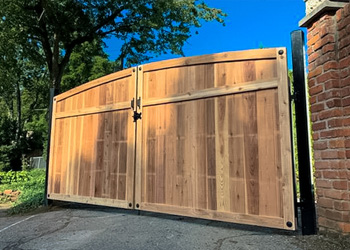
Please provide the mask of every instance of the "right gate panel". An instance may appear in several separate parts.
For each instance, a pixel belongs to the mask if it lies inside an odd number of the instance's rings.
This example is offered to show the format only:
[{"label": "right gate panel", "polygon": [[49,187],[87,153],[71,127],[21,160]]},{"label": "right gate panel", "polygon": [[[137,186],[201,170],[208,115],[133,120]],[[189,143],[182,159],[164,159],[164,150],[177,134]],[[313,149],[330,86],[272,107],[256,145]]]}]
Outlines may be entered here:
[{"label": "right gate panel", "polygon": [[286,59],[284,49],[268,49],[251,51],[227,53],[198,57],[179,59],[145,65],[140,68],[138,96],[142,98],[142,120],[138,120],[138,138],[137,142],[135,202],[141,210],[160,212],[248,224],[287,229],[295,229],[293,195],[293,181],[291,155],[289,100]]}]

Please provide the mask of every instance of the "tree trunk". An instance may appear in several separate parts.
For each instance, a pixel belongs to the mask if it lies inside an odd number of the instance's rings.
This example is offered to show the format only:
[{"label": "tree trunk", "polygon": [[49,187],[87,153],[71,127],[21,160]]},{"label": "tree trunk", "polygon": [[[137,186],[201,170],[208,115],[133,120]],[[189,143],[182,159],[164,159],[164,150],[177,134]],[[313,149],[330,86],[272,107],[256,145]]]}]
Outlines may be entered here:
[{"label": "tree trunk", "polygon": [[19,81],[16,81],[16,92],[17,110],[17,123],[16,136],[15,141],[16,139],[17,147],[20,143],[20,141],[23,129],[22,128],[22,114],[21,109],[22,105],[21,98],[21,94]]}]

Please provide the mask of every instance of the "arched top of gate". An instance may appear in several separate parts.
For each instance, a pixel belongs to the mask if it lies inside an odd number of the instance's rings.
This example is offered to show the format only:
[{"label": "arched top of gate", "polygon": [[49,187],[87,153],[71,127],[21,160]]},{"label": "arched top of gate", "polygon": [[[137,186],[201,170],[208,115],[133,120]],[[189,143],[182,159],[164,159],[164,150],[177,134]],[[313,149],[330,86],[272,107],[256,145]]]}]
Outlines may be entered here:
[{"label": "arched top of gate", "polygon": [[241,51],[227,52],[205,55],[173,59],[146,64],[142,66],[144,72],[147,72],[159,70],[171,68],[191,66],[205,64],[225,62],[243,61],[250,60],[277,59],[277,52],[282,49],[285,50],[285,48],[271,48],[269,49],[258,49]]},{"label": "arched top of gate", "polygon": [[[261,60],[276,59],[280,50],[283,50],[285,54],[285,48],[271,48],[267,49],[259,49],[239,51],[218,53],[214,54],[179,58],[150,63],[137,66],[142,68],[144,73],[154,71],[173,68],[200,65],[206,64],[219,63],[241,61],[248,61]],[[128,77],[131,77],[136,71],[136,66],[131,68],[127,69],[110,74],[81,85],[75,88],[61,94],[55,97],[55,101],[60,101],[101,85],[114,81]]]}]

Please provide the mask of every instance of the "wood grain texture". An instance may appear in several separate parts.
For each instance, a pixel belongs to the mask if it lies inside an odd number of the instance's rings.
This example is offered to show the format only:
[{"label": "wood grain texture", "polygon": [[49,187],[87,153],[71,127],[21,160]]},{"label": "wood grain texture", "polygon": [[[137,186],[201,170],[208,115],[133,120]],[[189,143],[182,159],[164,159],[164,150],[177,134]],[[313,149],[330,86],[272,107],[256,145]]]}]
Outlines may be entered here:
[{"label": "wood grain texture", "polygon": [[[49,186],[49,195],[51,199],[55,199],[95,204],[118,206],[125,208],[133,205],[134,199],[134,172],[135,140],[135,125],[131,118],[133,114],[130,108],[130,102],[135,96],[136,71],[128,70],[130,77],[124,73],[105,78],[106,82],[99,80],[69,92],[56,97],[55,103],[53,136],[51,159]],[[115,76],[122,76],[116,79]]]},{"label": "wood grain texture", "polygon": [[[53,141],[50,155],[49,194],[51,199],[64,200],[174,214],[217,220],[295,230],[292,165],[291,158],[290,121],[287,71],[285,53],[279,56],[279,49],[272,49],[232,52],[188,58],[183,58],[149,64],[126,70],[89,83],[56,97],[54,106]],[[133,112],[141,113],[143,118],[133,122]],[[136,101],[134,107],[130,108],[130,100]],[[293,227],[287,227],[287,222],[293,222]],[[140,106],[135,105],[137,99],[141,100]]]},{"label": "wood grain texture", "polygon": [[[145,65],[141,76],[143,108],[142,128],[141,143],[139,172],[141,210],[161,212],[205,218],[219,218],[226,221],[262,225],[286,229],[295,229],[293,197],[293,187],[284,187],[285,178],[289,178],[288,185],[292,182],[292,165],[281,157],[290,158],[289,146],[281,141],[282,133],[287,142],[290,135],[290,127],[280,120],[286,117],[286,109],[281,117],[281,99],[285,100],[288,87],[286,76],[287,70],[280,74],[277,52],[274,48],[275,55],[264,56],[257,51],[255,55],[250,54],[242,60],[222,59],[205,57],[191,60],[166,62],[162,65]],[[286,221],[294,222],[292,228],[286,227]],[[288,99],[282,106],[288,105]],[[289,203],[285,209],[287,199]]]}]

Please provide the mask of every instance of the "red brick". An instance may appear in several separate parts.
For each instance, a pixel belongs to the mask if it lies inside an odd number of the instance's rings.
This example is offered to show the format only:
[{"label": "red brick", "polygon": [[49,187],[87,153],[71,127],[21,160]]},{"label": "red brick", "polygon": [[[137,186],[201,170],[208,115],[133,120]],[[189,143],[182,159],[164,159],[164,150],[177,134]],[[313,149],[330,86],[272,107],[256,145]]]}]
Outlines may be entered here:
[{"label": "red brick", "polygon": [[312,127],[314,131],[322,130],[326,128],[326,122],[316,122],[314,123],[313,123]]},{"label": "red brick", "polygon": [[344,143],[345,143],[345,146],[346,148],[350,148],[350,139],[346,139]]},{"label": "red brick", "polygon": [[338,39],[340,40],[346,37],[347,33],[346,28],[343,29],[338,32]]},{"label": "red brick", "polygon": [[326,213],[326,209],[322,207],[318,206],[317,207],[317,211],[318,215],[324,217]]},{"label": "red brick", "polygon": [[343,10],[344,16],[345,17],[349,16],[350,14],[350,6],[349,5],[345,5],[347,6],[344,6]]},{"label": "red brick", "polygon": [[350,25],[350,16],[348,16],[346,17],[341,19],[339,23],[338,21],[338,30],[340,30],[347,26],[349,23]]},{"label": "red brick", "polygon": [[330,108],[338,107],[342,107],[342,101],[339,99],[333,99],[331,100],[326,102],[327,107]]},{"label": "red brick", "polygon": [[311,112],[318,112],[324,110],[324,104],[322,103],[317,104],[311,105]]},{"label": "red brick", "polygon": [[343,9],[339,9],[336,13],[336,18],[337,22],[341,21],[343,17]]},{"label": "red brick", "polygon": [[350,233],[350,223],[340,222],[337,224],[340,230],[344,233]]},{"label": "red brick", "polygon": [[338,41],[338,49],[341,49],[349,45],[350,43],[350,37],[346,37],[342,39],[341,39],[339,43]]},{"label": "red brick", "polygon": [[343,110],[344,115],[350,115],[350,107],[344,107]]},{"label": "red brick", "polygon": [[323,70],[322,66],[320,66],[310,72],[309,73],[308,77],[311,78],[315,77],[321,74],[322,74]]},{"label": "red brick", "polygon": [[350,97],[343,99],[342,104],[343,107],[350,106]]},{"label": "red brick", "polygon": [[341,79],[340,81],[340,85],[341,87],[350,86],[350,76],[344,79]]},{"label": "red brick", "polygon": [[337,138],[333,140],[329,140],[328,142],[330,150],[331,149],[344,148],[344,140],[341,140]]},{"label": "red brick", "polygon": [[322,150],[327,148],[327,142],[325,141],[318,141],[314,142],[313,148],[317,150]]},{"label": "red brick", "polygon": [[[327,35],[323,38],[316,42],[313,46],[313,50],[315,50],[315,51],[322,47],[322,46],[333,43],[335,42],[335,38],[333,34],[329,34]],[[321,34],[324,35],[326,34]]]},{"label": "red brick", "polygon": [[343,123],[343,121],[340,117],[339,119],[332,119],[327,121],[328,128],[333,128],[342,127]]},{"label": "red brick", "polygon": [[[316,184],[317,188],[321,188],[319,187],[326,188],[332,188],[332,185],[333,187],[332,181],[326,180],[318,180],[320,179],[316,180]],[[324,199],[326,199],[325,197]]]},{"label": "red brick", "polygon": [[336,79],[340,78],[339,77],[339,75],[338,71],[329,71],[317,77],[316,80],[318,84],[323,83],[329,80]]},{"label": "red brick", "polygon": [[307,45],[308,46],[310,47],[312,45],[320,39],[320,35],[316,35],[314,36],[310,39],[308,40]]},{"label": "red brick", "polygon": [[315,87],[316,81],[315,79],[310,79],[309,78],[308,83],[309,88],[313,87],[314,85]]},{"label": "red brick", "polygon": [[339,61],[339,68],[342,69],[350,66],[350,57],[346,57]]},{"label": "red brick", "polygon": [[338,54],[339,60],[344,58],[348,56],[349,55],[349,51],[348,48],[343,48],[339,50]]},{"label": "red brick", "polygon": [[338,179],[339,177],[338,171],[331,170],[327,171],[329,170],[326,171],[326,170],[322,172],[322,176],[327,179]]},{"label": "red brick", "polygon": [[322,55],[321,51],[316,51],[318,52],[315,52],[309,55],[308,58],[308,62],[310,63],[314,61],[318,58],[320,58],[321,54]]},{"label": "red brick", "polygon": [[340,91],[338,90],[329,90],[331,91],[327,91],[325,94],[325,99],[328,99],[326,100],[337,97],[341,97],[342,95]]},{"label": "red brick", "polygon": [[326,93],[321,93],[317,95],[317,101],[320,102],[324,101],[326,98],[326,96],[328,92]]},{"label": "red brick", "polygon": [[[321,158],[324,159],[341,159],[345,157],[345,152],[341,151],[322,151],[321,154]],[[326,178],[325,175],[324,177]]]},{"label": "red brick", "polygon": [[316,194],[318,198],[323,197],[324,197],[324,189],[320,188],[316,189]]},{"label": "red brick", "polygon": [[338,175],[340,179],[347,179],[348,178],[348,174],[349,172],[348,171],[343,169],[339,169],[338,171]]},{"label": "red brick", "polygon": [[340,71],[339,77],[342,78],[340,79],[345,78],[350,75],[349,69],[347,68],[345,68],[341,70]]},{"label": "red brick", "polygon": [[311,114],[311,120],[312,122],[316,122],[320,119],[318,119],[318,114]]},{"label": "red brick", "polygon": [[349,159],[350,159],[350,150],[346,150],[345,152],[346,154],[346,158]]},{"label": "red brick", "polygon": [[308,67],[309,71],[311,71],[316,68],[316,67],[315,63],[310,63],[310,61]]},{"label": "red brick", "polygon": [[340,190],[324,190],[324,193],[325,197],[341,200],[342,200],[347,197],[347,192]]},{"label": "red brick", "polygon": [[321,152],[323,152],[319,150],[315,150],[313,156],[313,158],[316,160],[320,160],[318,161],[322,160],[321,156]]},{"label": "red brick", "polygon": [[335,34],[335,25],[332,23],[326,23],[322,25],[319,32],[321,38],[325,37],[327,35],[331,34]]},{"label": "red brick", "polygon": [[341,95],[343,98],[349,96],[350,96],[350,86],[342,86],[341,90],[340,88],[341,94]]},{"label": "red brick", "polygon": [[346,181],[334,181],[333,184],[334,189],[341,190],[347,190],[348,188],[348,182]]},{"label": "red brick", "polygon": [[350,136],[350,128],[343,128],[342,130],[341,128],[340,135],[341,136]]},{"label": "red brick", "polygon": [[334,80],[334,79],[330,80],[329,80],[324,83],[325,87],[326,90],[339,88],[340,87],[340,83],[338,79]]},{"label": "red brick", "polygon": [[321,56],[317,59],[315,61],[315,67],[320,66],[318,65],[323,65],[325,63],[329,61],[334,61],[337,57],[335,52],[331,52],[327,53]]},{"label": "red brick", "polygon": [[321,85],[317,86],[316,86],[309,89],[309,93],[310,95],[314,95],[322,92],[323,90],[323,86]]},{"label": "red brick", "polygon": [[327,52],[334,51],[335,49],[335,45],[333,44],[328,44],[322,47],[322,54],[326,54]]},{"label": "red brick", "polygon": [[326,218],[327,218],[338,221],[342,221],[343,217],[343,213],[339,211],[331,210],[326,210],[326,215],[325,213]]},{"label": "red brick", "polygon": [[323,67],[323,68],[325,72],[331,69],[337,69],[338,67],[338,63],[335,61],[330,61],[326,63],[325,63]]},{"label": "red brick", "polygon": [[311,105],[316,103],[316,96],[313,96],[309,98],[309,101]]},{"label": "red brick", "polygon": [[312,136],[313,140],[318,140],[319,138],[319,133],[314,132]]},{"label": "red brick", "polygon": [[318,199],[317,204],[322,207],[325,208],[331,208],[335,207],[333,205],[333,200],[328,198],[322,197]]},{"label": "red brick", "polygon": [[331,170],[343,168],[344,166],[344,161],[342,160],[330,160],[326,161],[324,160],[315,163],[315,168],[318,169],[327,169]]},{"label": "red brick", "polygon": [[342,116],[342,111],[338,109],[331,109],[333,110],[328,110],[322,111],[319,115],[319,119],[322,120],[327,119],[333,117],[338,117]]},{"label": "red brick", "polygon": [[342,201],[336,201],[338,200],[334,201],[334,207],[336,210],[345,211],[349,211],[350,209],[350,203],[345,201],[346,202]]}]

